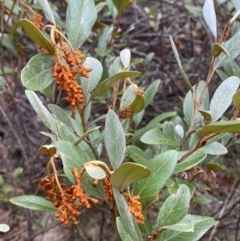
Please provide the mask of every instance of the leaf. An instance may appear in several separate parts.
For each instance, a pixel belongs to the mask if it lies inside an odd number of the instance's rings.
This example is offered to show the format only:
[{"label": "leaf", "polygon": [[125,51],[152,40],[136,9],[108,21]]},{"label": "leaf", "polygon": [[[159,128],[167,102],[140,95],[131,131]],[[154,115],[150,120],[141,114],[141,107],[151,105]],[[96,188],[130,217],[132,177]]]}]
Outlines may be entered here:
[{"label": "leaf", "polygon": [[[183,110],[185,118],[186,121],[188,125],[190,125],[192,117],[194,110],[194,102],[193,95],[189,90],[187,94],[185,97],[183,104]],[[199,101],[199,99],[203,90],[204,90],[205,83],[204,81],[200,81],[199,84],[193,86],[195,98],[196,100],[194,101]],[[199,108],[203,110],[208,110],[209,108],[209,95],[208,90],[205,90],[204,94],[203,95],[203,99]],[[202,117],[200,113],[197,113],[194,124],[194,127],[202,121]]]},{"label": "leaf", "polygon": [[119,111],[123,111],[124,110],[132,104],[135,99],[137,94],[136,93],[134,90],[132,85],[130,85],[123,94],[122,99],[121,97],[120,107]]},{"label": "leaf", "polygon": [[149,125],[153,126],[153,125],[161,122],[166,119],[170,117],[176,116],[177,112],[172,111],[170,112],[166,112],[159,115],[152,119],[147,125],[147,126],[151,126]]},{"label": "leaf", "polygon": [[54,54],[54,49],[51,43],[37,27],[30,21],[26,19],[22,19],[24,20],[21,20],[22,25],[24,30],[32,41],[43,48],[47,50],[49,53]]},{"label": "leaf", "polygon": [[145,104],[144,108],[146,108],[152,101],[158,90],[158,87],[161,81],[160,80],[159,78],[157,81],[156,79],[153,83],[152,82],[149,86],[145,91],[143,95],[145,102]]},{"label": "leaf", "polygon": [[120,218],[121,217],[117,217],[116,220],[117,228],[119,235],[121,239],[121,240],[128,241],[134,241],[128,233],[124,227],[124,226]]},{"label": "leaf", "polygon": [[0,232],[7,232],[11,229],[10,228],[7,224],[4,224],[0,223]]},{"label": "leaf", "polygon": [[231,0],[232,3],[236,9],[240,9],[240,2],[237,0]]},{"label": "leaf", "polygon": [[212,202],[213,201],[209,196],[203,195],[199,195],[195,198],[195,202],[203,205],[204,204],[208,204]]},{"label": "leaf", "polygon": [[208,135],[210,134],[227,133],[240,133],[240,121],[238,120],[234,120],[232,121],[223,121],[216,123],[214,123],[206,125],[198,132],[199,138],[203,138],[203,137]]},{"label": "leaf", "polygon": [[223,53],[219,54],[221,55],[217,57],[214,62],[214,70],[233,60],[237,57],[239,56],[240,52],[240,47],[239,49],[240,41],[240,32],[238,32],[229,40],[222,44],[223,48],[226,49],[226,50],[230,56],[230,58]]},{"label": "leaf", "polygon": [[52,10],[47,0],[38,0],[38,1],[42,8],[45,15],[50,22],[54,25],[56,25],[56,24]]},{"label": "leaf", "polygon": [[57,210],[53,203],[49,201],[42,197],[33,195],[21,195],[23,196],[18,196],[10,199],[9,201],[13,204],[26,208],[34,210],[38,210],[45,211],[54,212]]},{"label": "leaf", "polygon": [[207,111],[201,110],[200,109],[198,110],[200,114],[204,117],[204,120],[212,120],[211,114],[210,111]]},{"label": "leaf", "polygon": [[115,6],[114,5],[112,0],[106,0],[109,10],[114,20],[115,20],[118,14],[118,12]]},{"label": "leaf", "polygon": [[129,49],[123,49],[120,53],[120,58],[123,66],[126,70],[128,68],[130,63],[131,57],[131,53]]},{"label": "leaf", "polygon": [[133,113],[137,113],[141,112],[144,108],[145,104],[144,97],[140,95],[136,95],[135,99],[131,105],[131,109]]},{"label": "leaf", "polygon": [[227,51],[221,44],[215,43],[214,44],[212,48],[212,52],[214,57],[215,57],[219,56],[222,52],[228,57],[230,58],[230,56]]},{"label": "leaf", "polygon": [[147,160],[146,160],[144,152],[139,148],[136,146],[130,145],[129,147],[128,145],[126,151],[128,155],[134,162],[144,165]]},{"label": "leaf", "polygon": [[124,72],[120,72],[106,79],[98,85],[91,95],[90,100],[91,100],[100,94],[104,92],[111,87],[114,83],[120,79],[124,79],[128,77],[135,77],[140,75],[140,72],[134,71],[126,71]]},{"label": "leaf", "polygon": [[210,103],[210,112],[212,117],[212,121],[214,122],[218,120],[224,113],[232,102],[232,98],[234,94],[237,90],[239,86],[240,80],[238,77],[233,76],[231,77],[230,77],[223,82],[221,84],[217,89],[214,94],[212,99]]},{"label": "leaf", "polygon": [[127,7],[130,3],[130,0],[112,0],[112,1],[119,13],[119,15],[123,16],[122,15],[123,13]]},{"label": "leaf", "polygon": [[54,156],[56,154],[57,150],[54,146],[50,145],[42,145],[39,150],[40,153],[44,155]]},{"label": "leaf", "polygon": [[177,191],[176,194],[173,194],[168,197],[161,208],[158,217],[157,222],[159,226],[166,226],[175,224],[184,218],[188,212],[191,195],[189,188],[186,185],[182,184]]},{"label": "leaf", "polygon": [[169,230],[166,230],[155,240],[160,241],[198,241],[211,227],[217,223],[215,220],[209,217],[200,216],[194,215],[187,215],[184,219],[179,222],[179,226],[183,225],[185,228],[187,224],[192,225],[194,225],[194,228],[192,232],[185,232]]},{"label": "leaf", "polygon": [[[23,173],[23,168],[19,167],[13,170],[15,171],[12,172],[12,176],[13,178],[17,178],[19,176]],[[1,186],[1,182],[0,180],[0,184]]]},{"label": "leaf", "polygon": [[175,129],[175,130],[179,137],[180,136],[182,139],[184,136],[184,130],[182,126],[178,124],[179,125],[176,125],[174,129]]},{"label": "leaf", "polygon": [[109,110],[107,114],[105,126],[105,129],[104,140],[108,156],[111,164],[114,170],[121,165],[125,155],[126,145],[125,136],[124,131],[118,117],[114,111],[113,110]]},{"label": "leaf", "polygon": [[204,5],[203,8],[203,16],[208,26],[212,33],[216,40],[217,38],[217,29],[216,16],[214,6],[213,0],[206,0]]},{"label": "leaf", "polygon": [[74,49],[77,49],[82,46],[82,45],[89,36],[91,32],[91,30],[97,18],[97,13],[96,8],[94,2],[94,0],[69,0],[68,3],[66,22],[66,29],[69,41]]},{"label": "leaf", "polygon": [[56,60],[55,56],[48,54],[38,54],[31,58],[27,64],[23,69],[21,73],[21,76],[22,84],[28,89],[36,91],[42,90],[49,86],[54,80],[54,78],[52,74],[53,70],[53,65]]},{"label": "leaf", "polygon": [[240,106],[240,90],[238,90],[233,96],[232,98],[234,106],[236,107],[234,108],[239,108]]},{"label": "leaf", "polygon": [[61,122],[70,127],[72,127],[72,123],[70,118],[69,116],[64,109],[63,110],[60,106],[53,104],[49,104],[48,107],[52,112],[57,119]]},{"label": "leaf", "polygon": [[150,170],[144,166],[140,164],[128,162],[123,164],[114,171],[110,177],[110,182],[112,185],[113,186],[119,190],[122,191],[132,184],[133,183],[141,179],[145,178],[150,175]]},{"label": "leaf", "polygon": [[108,49],[95,48],[94,50],[96,54],[102,57],[109,55],[112,51],[112,48]]},{"label": "leaf", "polygon": [[161,145],[165,145],[173,148],[177,148],[179,145],[179,144],[172,140],[169,136],[165,134],[160,130],[157,128],[150,130],[144,134],[143,135],[140,140],[144,143],[152,145],[160,144]]},{"label": "leaf", "polygon": [[203,15],[203,13],[202,8],[189,5],[185,5],[185,7],[189,12],[194,14],[195,15],[199,17],[202,17]]},{"label": "leaf", "polygon": [[83,66],[88,68],[92,68],[92,70],[89,74],[89,77],[87,78],[81,76],[80,78],[82,87],[83,87],[83,91],[86,97],[90,92],[92,92],[99,82],[102,76],[103,70],[102,64],[96,59],[91,57],[87,57],[83,65]]},{"label": "leaf", "polygon": [[145,163],[145,166],[150,169],[151,173],[147,178],[137,181],[134,185],[134,194],[136,195],[140,195],[143,206],[145,206],[150,202],[156,198],[159,192],[162,188],[165,182],[172,174],[176,166],[177,162],[178,153],[174,150],[170,150],[163,153],[154,157],[153,159],[149,160]]},{"label": "leaf", "polygon": [[174,171],[174,174],[182,172],[188,170],[192,168],[203,161],[206,157],[207,156],[206,152],[200,149],[199,149],[196,151],[188,157],[183,161],[177,164],[177,165]]},{"label": "leaf", "polygon": [[35,93],[33,91],[29,90],[25,90],[25,93],[32,106],[36,112],[37,114],[46,126],[48,128],[54,133],[56,134],[57,133],[57,129],[56,127],[54,118],[52,116]]},{"label": "leaf", "polygon": [[63,164],[63,168],[64,172],[68,178],[72,183],[75,183],[75,178],[72,171],[73,168],[78,168],[78,170],[81,170],[86,162],[90,160],[89,159],[86,154],[82,151],[80,147],[77,147],[73,145],[73,144],[66,141],[61,140],[59,141],[53,143],[53,144],[57,149],[58,153],[61,157]]},{"label": "leaf", "polygon": [[205,151],[207,154],[212,155],[222,155],[227,153],[228,151],[226,147],[220,143],[218,142],[215,142],[208,144],[202,147],[201,146],[201,150]]},{"label": "leaf", "polygon": [[141,232],[133,216],[130,212],[128,208],[127,204],[124,198],[117,189],[113,187],[113,191],[114,197],[121,220],[122,223],[125,229],[125,230],[132,239],[132,240],[137,241],[143,241],[142,237]]},{"label": "leaf", "polygon": [[85,169],[88,174],[91,178],[100,180],[106,177],[106,173],[104,169],[99,166],[93,165],[92,165],[88,164],[90,165],[85,165]]},{"label": "leaf", "polygon": [[174,55],[176,60],[181,74],[183,78],[183,79],[188,87],[191,91],[192,93],[193,91],[193,89],[191,84],[184,70],[183,69],[178,53],[174,42],[171,36],[170,35],[170,40]]}]

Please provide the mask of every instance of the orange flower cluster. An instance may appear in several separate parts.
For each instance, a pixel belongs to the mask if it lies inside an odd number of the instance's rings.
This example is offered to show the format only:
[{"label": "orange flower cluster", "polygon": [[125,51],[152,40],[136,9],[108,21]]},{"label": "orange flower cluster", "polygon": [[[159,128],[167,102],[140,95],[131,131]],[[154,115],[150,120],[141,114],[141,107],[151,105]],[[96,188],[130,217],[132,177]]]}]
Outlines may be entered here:
[{"label": "orange flower cluster", "polygon": [[131,118],[133,114],[133,112],[131,106],[127,107],[124,111],[123,109],[123,113],[127,118]]},{"label": "orange flower cluster", "polygon": [[[46,199],[49,200],[53,200],[54,205],[57,207],[57,210],[54,217],[59,218],[61,222],[67,225],[69,222],[69,220],[72,220],[73,224],[78,225],[77,217],[82,213],[78,210],[82,207],[90,208],[91,206],[89,202],[90,201],[94,203],[98,203],[97,199],[87,196],[81,187],[81,180],[83,179],[82,174],[78,172],[77,168],[73,168],[73,171],[77,184],[73,185],[66,189],[62,189],[65,187],[65,183],[58,183],[54,176],[47,176],[42,179],[39,184],[39,188],[44,189],[48,192]],[[59,187],[60,184],[60,189]]]},{"label": "orange flower cluster", "polygon": [[103,179],[104,187],[104,188],[106,200],[114,200],[112,186],[110,182],[110,176],[108,175]]},{"label": "orange flower cluster", "polygon": [[125,193],[124,196],[127,197],[127,203],[129,210],[135,218],[137,223],[139,224],[143,224],[144,222],[145,217],[143,216],[142,211],[142,204],[138,201],[140,198],[140,196],[139,195],[132,197],[127,193]]},{"label": "orange flower cluster", "polygon": [[66,100],[71,104],[72,108],[72,114],[74,115],[76,109],[78,104],[82,104],[84,99],[84,97],[82,91],[82,86],[77,83],[77,74],[81,74],[79,75],[87,78],[89,76],[89,72],[93,70],[91,68],[87,68],[82,65],[82,61],[84,58],[84,56],[80,50],[73,51],[75,52],[70,51],[68,46],[63,46],[59,48],[63,51],[63,54],[59,56],[61,58],[65,60],[66,64],[63,64],[63,61],[59,62],[58,61],[54,63],[53,70],[53,75],[56,79],[56,83],[59,85],[61,90],[67,92],[67,96]]},{"label": "orange flower cluster", "polygon": [[33,17],[28,16],[28,19],[38,28],[40,28],[45,25],[44,24],[42,21],[43,19],[42,15],[36,12],[35,12]]}]

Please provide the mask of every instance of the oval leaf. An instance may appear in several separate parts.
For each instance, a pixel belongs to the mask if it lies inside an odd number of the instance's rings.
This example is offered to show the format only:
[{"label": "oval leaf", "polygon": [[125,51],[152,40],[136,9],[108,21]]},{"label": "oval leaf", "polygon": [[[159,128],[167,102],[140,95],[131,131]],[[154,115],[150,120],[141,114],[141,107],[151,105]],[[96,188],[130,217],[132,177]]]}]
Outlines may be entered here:
[{"label": "oval leaf", "polygon": [[11,229],[10,228],[7,224],[0,224],[0,232],[7,232]]},{"label": "oval leaf", "polygon": [[37,27],[30,21],[26,19],[22,19],[24,20],[21,20],[24,30],[32,41],[43,48],[47,50],[49,53],[54,54],[54,49],[51,43]]},{"label": "oval leaf", "polygon": [[80,78],[82,87],[83,87],[83,91],[86,97],[95,87],[96,87],[100,80],[102,76],[103,70],[103,68],[100,62],[96,59],[92,57],[87,57],[83,65],[88,68],[92,68],[92,70],[89,74],[89,77],[87,78],[81,76]]},{"label": "oval leaf", "polygon": [[51,145],[44,145],[40,147],[39,152],[44,155],[53,156],[55,155],[57,151],[56,147],[55,147]]},{"label": "oval leaf", "polygon": [[114,4],[119,13],[119,15],[122,15],[125,9],[126,9],[130,2],[130,0],[112,0],[112,1]]},{"label": "oval leaf", "polygon": [[105,131],[104,140],[108,156],[111,164],[114,170],[121,165],[125,155],[126,144],[124,131],[122,126],[117,115],[116,114],[113,110],[109,110],[107,114],[105,126]]},{"label": "oval leaf", "polygon": [[123,65],[125,69],[127,69],[130,63],[131,57],[131,53],[129,49],[123,49],[120,53],[120,58]]},{"label": "oval leaf", "polygon": [[53,13],[51,8],[47,0],[38,0],[38,1],[42,8],[45,15],[50,22],[54,25],[56,25]]},{"label": "oval leaf", "polygon": [[34,210],[38,210],[54,212],[57,210],[53,203],[49,201],[42,197],[33,195],[24,195],[16,197],[10,199],[9,201],[14,204],[22,207]]},{"label": "oval leaf", "polygon": [[121,217],[117,217],[116,221],[117,227],[118,232],[121,239],[121,240],[128,241],[134,241],[128,233],[124,227],[124,226],[120,218]]},{"label": "oval leaf", "polygon": [[150,170],[144,166],[136,163],[132,163],[128,162],[123,164],[114,171],[110,178],[110,181],[113,186],[119,190],[122,191],[130,185],[135,182],[150,175]]},{"label": "oval leaf", "polygon": [[203,8],[203,15],[206,22],[208,26],[215,38],[216,40],[217,36],[217,31],[216,16],[214,6],[213,0],[206,0],[204,5]]},{"label": "oval leaf", "polygon": [[152,101],[154,97],[158,90],[158,87],[160,83],[160,82],[159,78],[158,80],[156,80],[152,83],[150,85],[145,91],[143,95],[145,101],[145,105],[144,108],[146,108]]},{"label": "oval leaf", "polygon": [[135,98],[135,99],[131,105],[131,109],[133,113],[138,113],[142,111],[144,109],[145,103],[144,97],[140,95],[137,95]]},{"label": "oval leaf", "polygon": [[91,32],[91,30],[97,18],[97,13],[96,8],[94,2],[94,0],[69,0],[68,3],[66,22],[66,29],[69,41],[74,49],[78,49],[85,41],[89,36]]},{"label": "oval leaf", "polygon": [[227,57],[231,57],[230,56],[227,51],[221,44],[215,43],[214,44],[212,50],[213,56],[217,57],[217,56],[223,52]]},{"label": "oval leaf", "polygon": [[85,165],[85,169],[89,176],[94,179],[98,179],[98,180],[102,179],[106,177],[106,173],[104,169],[99,166],[95,165]]},{"label": "oval leaf", "polygon": [[159,214],[157,222],[159,224],[157,225],[166,226],[175,224],[185,217],[188,211],[191,198],[191,194],[189,189],[186,185],[182,184],[177,191],[176,194],[173,194],[168,197],[161,208]]},{"label": "oval leaf", "polygon": [[239,108],[240,106],[240,90],[239,90],[234,94],[232,100],[233,98],[233,103],[235,107],[235,108]]},{"label": "oval leaf", "polygon": [[132,104],[135,99],[137,94],[136,93],[133,88],[131,84],[126,90],[123,95],[121,99],[120,108],[119,110],[122,111],[124,110]]},{"label": "oval leaf", "polygon": [[53,65],[56,60],[55,56],[48,54],[38,54],[31,58],[28,63],[24,68],[22,71],[21,76],[22,84],[28,89],[36,91],[42,90],[49,86],[52,82],[53,82],[54,78],[52,75],[53,69]]},{"label": "oval leaf", "polygon": [[230,77],[223,82],[221,84],[217,89],[214,94],[212,99],[210,103],[210,112],[212,117],[212,121],[214,122],[218,120],[224,113],[230,105],[232,101],[232,98],[234,94],[237,90],[239,86],[240,80],[238,77],[234,76],[233,76],[231,77]]}]

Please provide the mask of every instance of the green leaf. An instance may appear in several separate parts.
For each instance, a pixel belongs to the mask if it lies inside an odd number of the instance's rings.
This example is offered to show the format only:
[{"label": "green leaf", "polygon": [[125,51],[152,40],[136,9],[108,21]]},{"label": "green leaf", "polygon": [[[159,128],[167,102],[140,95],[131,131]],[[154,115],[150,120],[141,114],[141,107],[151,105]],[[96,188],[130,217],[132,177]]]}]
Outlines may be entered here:
[{"label": "green leaf", "polygon": [[24,30],[32,41],[43,48],[47,50],[49,53],[54,54],[54,49],[51,43],[37,27],[30,21],[26,19],[22,19],[24,20],[21,20],[22,25]]},{"label": "green leaf", "polygon": [[120,53],[120,58],[123,66],[126,70],[128,68],[130,63],[131,57],[131,53],[129,49],[123,49]]},{"label": "green leaf", "polygon": [[202,8],[189,5],[185,5],[185,7],[189,12],[194,14],[195,15],[199,17],[202,17],[203,15],[203,13]]},{"label": "green leaf", "polygon": [[182,138],[184,138],[184,134],[185,135],[183,127],[181,125],[177,124],[174,129],[175,129],[175,130],[179,137],[180,136]]},{"label": "green leaf", "polygon": [[140,140],[144,143],[152,145],[160,144],[161,145],[165,145],[173,148],[177,148],[179,146],[178,143],[177,143],[170,138],[169,137],[169,136],[165,134],[160,130],[157,128],[150,130],[143,135]]},{"label": "green leaf", "polygon": [[53,65],[56,60],[55,56],[48,54],[38,54],[31,58],[27,64],[23,69],[21,75],[22,84],[28,89],[36,91],[44,89],[50,85],[53,82],[54,78],[52,75],[53,69]]},{"label": "green leaf", "polygon": [[85,163],[85,162],[89,161],[89,159],[86,155],[81,149],[80,147],[77,147],[70,143],[69,142],[60,140],[52,144],[57,148],[58,153],[61,157],[63,164],[63,168],[64,172],[68,178],[72,183],[75,183],[75,178],[72,171],[73,168],[77,168],[80,170],[82,169]]},{"label": "green leaf", "polygon": [[121,220],[122,223],[125,229],[125,230],[132,239],[132,240],[137,241],[143,241],[142,237],[141,232],[133,216],[130,212],[128,208],[127,204],[124,198],[117,189],[113,187],[113,191],[115,202],[116,200],[117,207]]},{"label": "green leaf", "polygon": [[179,226],[178,230],[182,230],[180,228],[182,225],[186,230],[186,225],[194,225],[192,232],[185,232],[170,230],[166,230],[158,237],[157,241],[198,241],[211,227],[217,223],[215,220],[209,217],[200,216],[194,215],[187,215],[184,219],[179,222]]},{"label": "green leaf", "polygon": [[135,99],[131,105],[132,112],[134,113],[138,113],[142,111],[144,109],[145,103],[144,97],[140,95],[136,95]]},{"label": "green leaf", "polygon": [[210,134],[225,133],[240,133],[240,121],[238,120],[234,120],[232,121],[223,121],[216,123],[209,124],[204,126],[198,133],[199,137],[202,138]]},{"label": "green leaf", "polygon": [[106,0],[109,10],[114,20],[115,20],[118,15],[118,12],[115,6],[114,5],[112,0]]},{"label": "green leaf", "polygon": [[188,157],[183,161],[180,163],[178,163],[174,171],[174,174],[188,170],[192,168],[203,161],[206,157],[207,156],[206,152],[200,149],[199,149],[196,151]]},{"label": "green leaf", "polygon": [[175,116],[177,113],[178,112],[174,112],[172,111],[170,112],[166,112],[159,115],[152,119],[147,125],[147,126],[151,126],[149,125],[153,126],[155,124],[159,123],[168,118],[171,117]]},{"label": "green leaf", "polygon": [[[194,93],[196,101],[198,102],[201,94],[204,89],[205,83],[204,81],[200,81],[199,84],[193,86],[194,91],[192,94],[189,90],[185,98],[183,104],[183,110],[186,122],[189,125],[191,121],[194,109],[194,104],[193,93]],[[209,94],[207,89],[204,93],[202,102],[199,108],[203,110],[208,110],[209,108]],[[202,117],[200,113],[197,113],[194,124],[194,127],[202,121]]]},{"label": "green leaf", "polygon": [[161,228],[169,230],[178,231],[183,233],[188,232],[193,232],[194,230],[194,224],[187,219],[189,219],[189,215],[188,215],[179,222],[175,224],[167,226],[164,226]]},{"label": "green leaf", "polygon": [[123,164],[114,171],[110,178],[110,181],[113,186],[119,190],[122,191],[132,184],[133,183],[141,179],[145,178],[149,176],[151,171],[143,165],[135,163],[128,162]]},{"label": "green leaf", "polygon": [[146,108],[152,101],[158,90],[158,87],[161,81],[160,80],[159,78],[157,81],[156,79],[153,83],[152,82],[146,90],[143,95],[145,101],[145,105],[144,108]]},{"label": "green leaf", "polygon": [[88,164],[90,165],[85,165],[85,169],[88,174],[91,178],[100,180],[106,177],[106,173],[104,169],[99,166],[93,165],[92,165]]},{"label": "green leaf", "polygon": [[23,173],[23,168],[19,167],[13,170],[15,171],[12,172],[12,176],[13,178],[17,178],[19,176]]},{"label": "green leaf", "polygon": [[232,3],[236,9],[240,9],[240,2],[237,0],[231,0]]},{"label": "green leaf", "polygon": [[234,94],[237,90],[239,86],[240,80],[238,77],[233,76],[231,77],[230,77],[223,82],[221,84],[217,89],[214,94],[212,99],[210,103],[210,112],[212,117],[212,121],[214,122],[218,120],[224,113],[230,105],[232,101],[232,98]]},{"label": "green leaf", "polygon": [[203,16],[208,26],[212,33],[216,40],[217,38],[217,31],[216,16],[214,6],[213,0],[206,0],[204,5],[203,8]]},{"label": "green leaf", "polygon": [[227,153],[228,151],[226,147],[220,143],[218,142],[215,142],[208,144],[202,147],[201,146],[201,150],[205,151],[207,154],[212,155],[222,155]]},{"label": "green leaf", "polygon": [[128,77],[135,77],[140,75],[140,72],[134,71],[127,71],[123,72],[120,72],[106,79],[98,85],[91,95],[90,100],[91,100],[100,94],[104,92],[108,89],[117,81],[121,79],[124,79]]},{"label": "green leaf", "polygon": [[77,49],[82,46],[82,45],[89,36],[91,32],[91,30],[97,18],[97,13],[96,8],[94,2],[94,0],[69,0],[68,3],[66,22],[66,29],[69,41],[74,49]]},{"label": "green leaf", "polygon": [[174,55],[176,60],[181,74],[183,78],[183,79],[188,87],[191,91],[192,93],[193,91],[193,89],[191,84],[182,66],[177,50],[174,42],[171,36],[170,35],[170,40]]},{"label": "green leaf", "polygon": [[198,110],[200,114],[204,117],[204,120],[212,120],[211,114],[210,111],[207,111],[201,110],[200,109]]},{"label": "green leaf", "polygon": [[117,216],[116,220],[117,228],[119,235],[121,239],[121,240],[128,241],[134,241],[128,233],[124,227],[124,226],[119,216],[118,218]]},{"label": "green leaf", "polygon": [[227,51],[221,44],[215,43],[214,44],[212,48],[212,52],[214,57],[216,57],[220,55],[222,51],[224,53],[226,53],[224,54],[228,57],[230,57],[230,56]]},{"label": "green leaf", "polygon": [[130,85],[123,94],[122,98],[121,99],[119,111],[123,111],[124,110],[132,104],[135,99],[137,94],[136,94],[135,90],[134,90],[132,85]]},{"label": "green leaf", "polygon": [[203,195],[199,195],[195,198],[195,202],[203,205],[204,204],[208,204],[212,202],[213,201],[209,196]]},{"label": "green leaf", "polygon": [[15,205],[30,209],[35,210],[47,211],[54,212],[57,210],[53,203],[49,201],[42,197],[33,195],[21,195],[23,196],[18,196],[10,199],[9,201],[13,204],[15,204]]},{"label": "green leaf", "polygon": [[63,110],[60,106],[53,104],[49,104],[48,107],[52,112],[57,119],[61,122],[70,127],[72,127],[72,123],[70,118],[69,116],[64,109]]},{"label": "green leaf", "polygon": [[137,181],[134,186],[134,194],[136,195],[140,195],[143,206],[145,206],[150,202],[156,198],[159,192],[162,188],[165,182],[172,174],[176,166],[177,162],[178,153],[174,150],[170,150],[163,153],[154,157],[153,159],[149,160],[145,163],[145,166],[151,170],[151,173],[147,178]]},{"label": "green leaf", "polygon": [[114,170],[121,165],[125,155],[126,145],[125,136],[124,131],[118,117],[114,111],[113,110],[109,110],[107,114],[105,126],[105,130],[104,139],[107,152],[110,162]]},{"label": "green leaf", "polygon": [[233,60],[238,56],[239,56],[240,52],[240,47],[239,49],[240,41],[240,32],[238,32],[229,40],[222,44],[223,48],[226,49],[226,50],[230,56],[230,59],[225,53],[221,53],[220,56],[217,57],[214,62],[214,70]]},{"label": "green leaf", "polygon": [[0,232],[7,232],[11,229],[10,228],[7,224],[4,224],[0,223]]},{"label": "green leaf", "polygon": [[80,78],[82,87],[83,87],[83,91],[86,97],[95,87],[96,87],[100,80],[102,76],[103,70],[103,68],[100,62],[96,59],[91,57],[87,57],[83,65],[88,68],[92,68],[92,70],[89,74],[89,77],[87,78],[81,76]]},{"label": "green leaf", "polygon": [[130,0],[112,0],[112,1],[114,4],[119,13],[119,15],[123,16],[122,15],[123,13],[127,7],[130,3]]},{"label": "green leaf", "polygon": [[106,49],[96,48],[94,50],[96,54],[97,54],[102,57],[106,56],[112,52],[112,51],[111,47],[110,49]]},{"label": "green leaf", "polygon": [[108,72],[110,76],[114,75],[120,72],[123,72],[124,67],[123,67],[120,57],[116,57],[118,58],[115,58],[113,62],[108,69]]},{"label": "green leaf", "polygon": [[46,126],[48,128],[54,133],[56,134],[57,133],[57,129],[54,118],[52,116],[35,93],[33,91],[29,90],[25,90],[25,93],[32,106],[40,118]]},{"label": "green leaf", "polygon": [[236,107],[234,108],[239,108],[240,106],[240,90],[238,90],[233,96],[232,98],[234,106]]},{"label": "green leaf", "polygon": [[185,184],[181,185],[176,193],[169,196],[164,203],[160,210],[157,222],[159,226],[166,226],[175,224],[184,218],[188,212],[191,195],[189,188],[185,185],[183,185]]},{"label": "green leaf", "polygon": [[146,160],[144,152],[139,148],[135,146],[131,145],[129,147],[128,145],[126,151],[128,155],[134,162],[144,165],[147,160]]},{"label": "green leaf", "polygon": [[56,25],[53,13],[51,8],[47,0],[38,0],[38,1],[42,8],[45,15],[50,22],[54,25]]}]

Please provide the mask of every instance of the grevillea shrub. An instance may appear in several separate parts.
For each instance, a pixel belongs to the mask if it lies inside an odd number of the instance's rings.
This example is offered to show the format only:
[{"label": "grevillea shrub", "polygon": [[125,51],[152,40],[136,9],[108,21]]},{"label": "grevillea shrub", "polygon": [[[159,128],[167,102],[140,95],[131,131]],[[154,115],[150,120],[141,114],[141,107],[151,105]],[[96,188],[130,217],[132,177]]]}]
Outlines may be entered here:
[{"label": "grevillea shrub", "polygon": [[[236,133],[240,133],[240,122],[237,117],[240,107],[239,77],[230,76],[223,80],[210,98],[208,88],[215,73],[220,67],[231,61],[240,54],[240,31],[230,36],[231,26],[238,17],[239,11],[228,21],[219,38],[217,32],[216,17],[212,0],[206,0],[203,9],[203,16],[215,40],[212,49],[212,58],[206,78],[192,85],[184,71],[173,40],[170,36],[170,42],[183,80],[189,89],[184,98],[182,110],[158,114],[143,127],[138,127],[148,106],[157,92],[161,80],[156,80],[148,86],[139,87],[136,81],[141,72],[131,70],[131,50],[122,48],[119,55],[113,59],[113,48],[123,14],[132,1],[128,0],[110,0],[106,1],[114,21],[113,25],[102,29],[100,45],[95,50],[100,60],[80,50],[82,45],[88,38],[97,19],[97,7],[94,0],[68,0],[66,19],[66,31],[61,29],[56,23],[54,15],[47,0],[38,1],[50,24],[44,25],[40,14],[21,1],[20,5],[26,10],[26,18],[16,23],[14,29],[21,27],[42,52],[32,57],[21,73],[22,84],[26,87],[26,96],[39,117],[50,131],[41,133],[49,137],[49,144],[40,147],[41,154],[49,156],[46,172],[39,182],[39,188],[45,190],[46,196],[24,195],[12,198],[11,203],[30,209],[54,212],[57,219],[66,225],[71,224],[80,225],[82,209],[89,209],[94,205],[99,206],[101,211],[108,209],[120,238],[125,241],[155,240],[162,241],[197,241],[217,222],[210,217],[193,215],[188,213],[191,200],[195,198],[196,183],[190,180],[202,173],[214,183],[214,168],[219,167],[214,157],[227,153],[227,143]],[[108,107],[107,113],[94,115],[92,108],[99,101]],[[36,93],[39,91],[55,102],[45,107]],[[235,110],[231,119],[223,118],[224,113],[232,103]],[[59,106],[64,98],[69,107],[65,110]],[[61,159],[63,170],[55,163]],[[108,106],[103,100],[108,100]],[[103,74],[104,68],[108,72]]]}]

